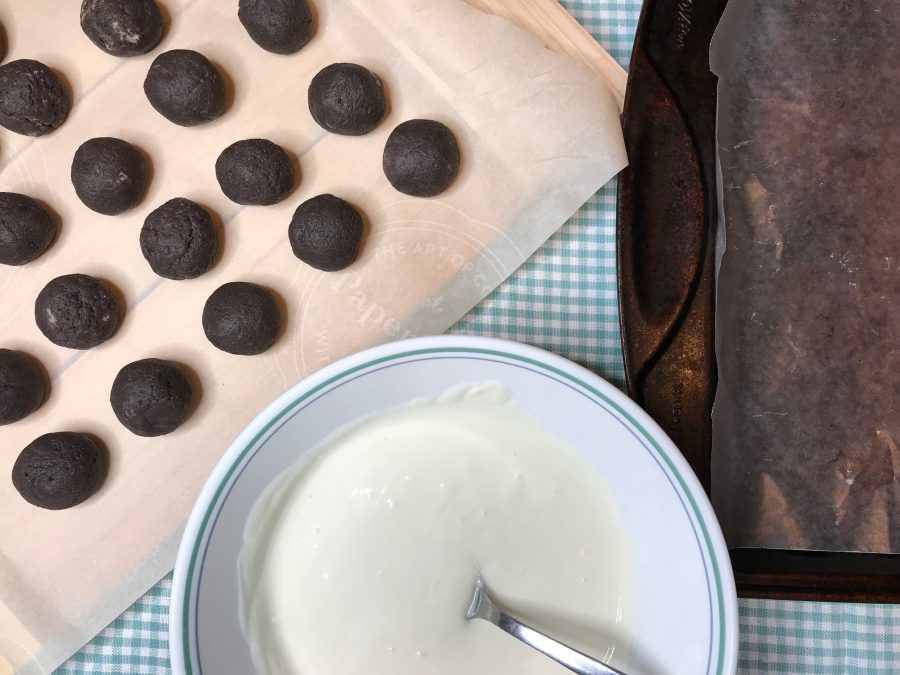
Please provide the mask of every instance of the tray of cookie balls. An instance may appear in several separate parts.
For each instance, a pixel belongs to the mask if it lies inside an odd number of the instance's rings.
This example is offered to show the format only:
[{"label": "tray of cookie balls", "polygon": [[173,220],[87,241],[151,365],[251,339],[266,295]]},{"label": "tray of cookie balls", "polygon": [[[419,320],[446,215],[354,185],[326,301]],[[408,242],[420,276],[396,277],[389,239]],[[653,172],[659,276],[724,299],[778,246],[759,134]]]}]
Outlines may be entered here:
[{"label": "tray of cookie balls", "polygon": [[[46,510],[66,509],[82,502],[99,489],[108,473],[101,440],[83,432],[61,431],[41,435],[21,451],[12,469],[12,483],[23,499]],[[54,277],[41,288],[34,301],[34,323],[46,340],[66,350],[97,349],[115,336],[128,310],[128,299],[108,279],[77,272]],[[191,414],[194,396],[190,367],[162,358],[145,358],[123,365],[111,383],[109,403],[118,422],[137,437],[157,437],[174,432]],[[149,268],[162,279],[181,281],[198,278],[211,270],[220,255],[220,229],[209,210],[193,199],[174,197],[148,213],[139,234],[139,249]],[[223,70],[197,50],[173,48],[154,57],[143,82],[143,93],[155,112],[172,124],[187,128],[212,123],[228,111],[230,94]],[[79,201],[92,212],[113,218],[141,205],[152,176],[151,160],[140,147],[121,138],[101,135],[81,142],[72,157],[70,180]],[[217,287],[204,302],[201,318],[202,331],[211,346],[233,355],[253,356],[269,351],[282,332],[282,311],[277,297],[262,284],[234,280]],[[454,133],[440,121],[416,118],[397,125],[386,142],[383,158],[384,175],[398,192],[417,197],[436,197],[451,185],[460,167],[460,148]],[[384,120],[387,104],[384,86],[377,73],[355,63],[335,63],[319,71],[308,87],[309,114],[324,131],[345,136],[365,136]],[[358,207],[333,194],[320,194],[300,203],[290,220],[287,239],[296,259],[320,271],[339,271],[352,265],[359,255],[365,224]],[[0,124],[11,132],[35,139],[49,134],[67,122],[74,96],[60,76],[40,60],[17,59],[0,67]],[[215,177],[224,197],[237,206],[272,206],[287,199],[296,186],[295,163],[283,147],[265,138],[240,139],[223,149],[214,162]],[[86,1],[80,10],[81,29],[97,48],[115,57],[138,57],[156,48],[163,35],[163,15],[155,1]],[[52,208],[25,194],[3,192],[0,201],[0,263],[16,267],[40,259],[56,242],[59,218]],[[305,3],[300,12],[285,11],[291,3],[242,3],[238,18],[254,42],[268,52],[291,55],[313,37],[313,15]],[[29,354],[4,348],[0,353],[0,422],[10,425],[38,410],[48,394],[42,364]]]},{"label": "tray of cookie balls", "polygon": [[554,54],[526,32],[457,0],[420,0],[386,5],[370,0],[219,2],[206,0],[88,0],[78,3],[0,1],[4,53],[0,66],[0,409],[0,657],[52,663],[101,626],[170,569],[182,524],[205,478],[229,442],[270,401],[303,377],[345,355],[384,341],[444,331],[526,260],[572,213],[625,164],[616,97],[596,73]]}]

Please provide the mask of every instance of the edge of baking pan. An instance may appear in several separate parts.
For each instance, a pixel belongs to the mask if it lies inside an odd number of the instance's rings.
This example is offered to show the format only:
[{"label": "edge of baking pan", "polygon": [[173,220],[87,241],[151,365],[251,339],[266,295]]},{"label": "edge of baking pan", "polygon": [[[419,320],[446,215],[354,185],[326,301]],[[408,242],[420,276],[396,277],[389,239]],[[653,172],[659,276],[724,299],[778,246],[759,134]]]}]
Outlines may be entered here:
[{"label": "edge of baking pan", "polygon": [[713,0],[704,4],[672,0],[646,0],[640,19],[630,68],[623,120],[630,166],[620,175],[618,199],[618,258],[619,296],[626,377],[629,393],[665,430],[687,458],[707,492],[710,487],[711,410],[716,384],[715,344],[712,332],[714,291],[714,243],[717,214],[715,191],[715,121],[716,79],[708,67],[709,42],[726,0]]},{"label": "edge of baking pan", "polygon": [[900,556],[892,554],[738,548],[729,550],[739,594],[746,597],[811,600],[898,603],[900,599]]},{"label": "edge of baking pan", "polygon": [[[653,417],[680,448],[706,490],[710,492],[711,414],[717,379],[714,338],[716,195],[715,150],[716,78],[709,70],[709,43],[727,0],[696,3],[691,0],[645,0],[637,31],[627,87],[623,123],[630,166],[620,175],[617,209],[618,282],[623,351],[629,395]],[[753,597],[876,602],[900,602],[900,555],[763,549],[731,549],[731,558],[740,596]]]}]

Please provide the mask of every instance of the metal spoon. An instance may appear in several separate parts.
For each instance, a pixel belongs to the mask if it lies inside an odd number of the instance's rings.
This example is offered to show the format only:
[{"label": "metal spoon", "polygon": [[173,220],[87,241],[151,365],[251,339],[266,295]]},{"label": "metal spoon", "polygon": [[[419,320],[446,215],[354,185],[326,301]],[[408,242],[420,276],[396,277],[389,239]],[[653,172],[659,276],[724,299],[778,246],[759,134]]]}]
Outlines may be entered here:
[{"label": "metal spoon", "polygon": [[489,594],[484,580],[480,577],[475,582],[474,594],[466,615],[467,620],[478,618],[490,622],[524,643],[540,652],[572,671],[581,675],[625,675],[625,674],[538,631],[512,617],[499,609]]}]

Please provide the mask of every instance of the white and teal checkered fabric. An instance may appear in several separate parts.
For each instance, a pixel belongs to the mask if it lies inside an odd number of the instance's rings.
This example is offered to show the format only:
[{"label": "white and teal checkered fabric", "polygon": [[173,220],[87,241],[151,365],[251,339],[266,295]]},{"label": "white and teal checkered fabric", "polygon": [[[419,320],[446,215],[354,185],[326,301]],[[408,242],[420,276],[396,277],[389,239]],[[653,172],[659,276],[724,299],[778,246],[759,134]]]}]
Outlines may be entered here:
[{"label": "white and teal checkered fabric", "polygon": [[[619,386],[623,381],[616,297],[615,257],[615,185],[604,188],[525,265],[458,325],[456,332],[487,335],[525,342],[557,352],[598,372]],[[739,672],[747,674],[804,673],[823,675],[842,673],[900,673],[900,606],[850,605],[749,600],[741,602],[741,646]],[[167,615],[171,576],[166,577],[56,672],[65,675],[97,672],[163,675],[170,673],[167,643]],[[640,0],[562,0],[564,4],[623,66],[627,66],[640,8]]]},{"label": "white and teal checkered fabric", "polygon": [[820,675],[843,674],[900,674],[900,606],[805,602],[779,602],[752,599],[740,601],[741,642],[738,671],[744,675],[765,675],[777,673]]}]

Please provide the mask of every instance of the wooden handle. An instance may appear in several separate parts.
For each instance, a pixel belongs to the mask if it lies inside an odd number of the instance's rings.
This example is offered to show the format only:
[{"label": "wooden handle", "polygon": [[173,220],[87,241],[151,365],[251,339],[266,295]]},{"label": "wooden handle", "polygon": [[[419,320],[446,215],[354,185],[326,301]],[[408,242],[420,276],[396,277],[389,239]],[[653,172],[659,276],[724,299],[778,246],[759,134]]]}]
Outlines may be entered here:
[{"label": "wooden handle", "polygon": [[472,6],[482,11],[503,17],[540,38],[546,47],[566,56],[594,71],[604,79],[617,101],[620,111],[623,109],[627,75],[625,71],[594,39],[557,0],[465,0]]}]

